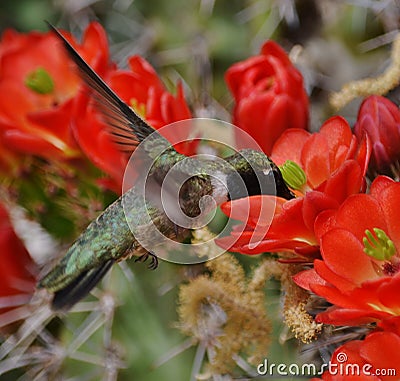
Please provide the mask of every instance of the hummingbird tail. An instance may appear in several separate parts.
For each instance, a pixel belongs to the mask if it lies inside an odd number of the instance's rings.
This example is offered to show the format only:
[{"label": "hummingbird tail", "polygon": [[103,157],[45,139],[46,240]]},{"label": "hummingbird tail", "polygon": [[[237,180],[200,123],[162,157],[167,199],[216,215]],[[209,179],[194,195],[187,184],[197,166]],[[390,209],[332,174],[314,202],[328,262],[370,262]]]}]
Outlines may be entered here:
[{"label": "hummingbird tail", "polygon": [[56,311],[64,310],[65,311],[69,309],[80,300],[89,294],[89,293],[105,275],[114,263],[115,261],[112,259],[99,266],[82,273],[76,278],[73,280],[66,286],[55,293],[52,302],[52,308]]}]

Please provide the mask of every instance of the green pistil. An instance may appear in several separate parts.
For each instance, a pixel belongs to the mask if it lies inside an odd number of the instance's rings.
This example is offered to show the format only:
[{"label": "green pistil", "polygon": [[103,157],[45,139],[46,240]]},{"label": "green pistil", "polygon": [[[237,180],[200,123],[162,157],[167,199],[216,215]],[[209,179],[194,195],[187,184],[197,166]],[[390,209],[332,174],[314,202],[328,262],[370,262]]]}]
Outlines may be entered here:
[{"label": "green pistil", "polygon": [[42,67],[39,67],[27,75],[25,79],[25,85],[29,88],[37,93],[42,94],[49,94],[53,92],[54,88],[54,82],[52,78],[48,72]]},{"label": "green pistil", "polygon": [[139,102],[135,99],[133,97],[130,101],[130,105],[133,110],[142,118],[145,118],[146,114],[146,108],[145,104],[141,103],[137,103]]},{"label": "green pistil", "polygon": [[364,252],[369,256],[382,261],[386,260],[390,260],[396,251],[393,241],[388,238],[387,234],[383,230],[376,228],[373,229],[375,236],[372,232],[367,229],[365,232],[366,237],[363,238],[364,248]]},{"label": "green pistil", "polygon": [[302,168],[297,164],[291,160],[287,160],[283,165],[279,167],[284,180],[287,185],[291,188],[295,190],[301,190],[306,183],[307,180],[306,175]]}]

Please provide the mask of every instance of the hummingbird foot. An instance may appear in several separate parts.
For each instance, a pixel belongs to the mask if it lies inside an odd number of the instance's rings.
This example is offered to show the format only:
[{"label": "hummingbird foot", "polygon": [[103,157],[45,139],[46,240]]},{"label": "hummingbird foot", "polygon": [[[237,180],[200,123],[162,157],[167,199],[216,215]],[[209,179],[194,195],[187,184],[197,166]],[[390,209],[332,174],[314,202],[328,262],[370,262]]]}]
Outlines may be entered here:
[{"label": "hummingbird foot", "polygon": [[151,261],[149,266],[147,267],[152,270],[153,270],[157,269],[158,265],[158,257],[153,253],[149,253],[149,254],[151,257]]},{"label": "hummingbird foot", "polygon": [[136,259],[135,262],[146,262],[149,257],[151,257],[151,261],[148,267],[149,269],[154,270],[158,267],[158,257],[152,252],[147,252]]}]

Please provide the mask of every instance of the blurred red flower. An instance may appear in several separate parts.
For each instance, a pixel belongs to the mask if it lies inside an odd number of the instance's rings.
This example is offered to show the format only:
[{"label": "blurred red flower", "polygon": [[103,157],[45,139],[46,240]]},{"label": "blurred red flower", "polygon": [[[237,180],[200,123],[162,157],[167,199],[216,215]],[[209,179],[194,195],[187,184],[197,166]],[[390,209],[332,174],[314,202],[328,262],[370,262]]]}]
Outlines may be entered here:
[{"label": "blurred red flower", "polygon": [[[182,86],[178,83],[176,97],[168,92],[153,68],[147,61],[138,56],[134,56],[129,59],[129,67],[131,71],[123,70],[114,70],[107,73],[105,80],[121,99],[129,105],[154,128],[158,129],[173,122],[191,118],[191,113],[184,98]],[[106,184],[121,193],[121,185],[124,172],[129,156],[119,151],[113,142],[106,125],[95,105],[91,104],[87,95],[81,94],[77,100],[77,117],[74,121],[73,128],[74,134],[80,147],[95,165],[111,176],[111,180]],[[193,154],[197,143],[193,142],[185,142],[176,147],[181,153],[188,155]],[[181,131],[173,130],[174,136],[164,136],[172,140],[187,140],[187,131]]]},{"label": "blurred red flower", "polygon": [[[303,79],[300,73],[294,66],[283,49],[276,42],[268,41],[262,46],[260,54],[233,65],[227,71],[225,77],[227,84],[235,99],[235,104],[233,112],[233,123],[248,133],[254,138],[265,153],[269,155],[275,142],[284,131],[289,128],[307,129],[309,107],[308,98],[303,85]],[[247,148],[245,142],[237,142],[239,148]]]},{"label": "blurred red flower", "polygon": [[[259,254],[265,252],[289,251],[297,254],[295,258],[302,261],[311,259],[319,254],[319,244],[315,231],[315,220],[322,211],[338,208],[349,195],[360,192],[363,186],[363,180],[369,157],[369,144],[366,138],[359,145],[347,122],[342,117],[333,117],[324,123],[319,132],[314,134],[298,129],[288,129],[275,144],[271,156],[274,162],[281,166],[287,159],[293,161],[304,176],[303,185],[296,191],[298,198],[286,200],[271,196],[255,196],[227,202],[221,206],[222,211],[231,218],[243,221],[245,225],[237,226],[230,236],[219,239],[218,244],[227,249],[245,254]],[[271,222],[271,212],[274,216]]]},{"label": "blurred red flower", "polygon": [[388,99],[384,97],[376,95],[372,95],[365,99],[361,105],[359,111],[357,121],[354,127],[354,131],[357,137],[361,139],[363,134],[367,133],[372,143],[372,152],[370,166],[372,173],[384,174],[393,176],[393,169],[397,172],[394,174],[398,176],[398,172],[400,156],[400,112],[398,106],[393,103]]},{"label": "blurred red flower", "polygon": [[[400,336],[398,332],[382,327],[375,332],[368,334],[364,340],[358,340],[350,341],[337,348],[333,354],[330,363],[330,369],[323,373],[322,380],[326,381],[395,381],[399,380],[400,370],[400,354],[398,349],[400,348]],[[321,379],[314,378],[310,381],[316,381]],[[399,322],[395,323],[398,327]]]},{"label": "blurred red flower", "polygon": [[[52,160],[82,157],[82,152],[97,166],[111,176],[111,180],[103,180],[106,185],[120,192],[123,173],[127,162],[127,155],[119,151],[113,142],[106,125],[102,121],[90,100],[87,92],[79,91],[82,87],[83,83],[73,68],[73,64],[66,54],[63,47],[52,32],[44,33],[32,32],[24,35],[8,29],[4,34],[0,44],[0,91],[9,96],[0,98],[0,143],[2,150],[1,168],[9,169],[15,165],[17,160],[16,154],[35,155]],[[191,113],[184,99],[182,85],[178,84],[176,97],[168,92],[150,64],[138,56],[129,58],[130,71],[117,70],[114,64],[109,61],[109,55],[107,37],[103,28],[97,23],[91,23],[85,31],[82,44],[78,44],[67,32],[62,33],[94,70],[130,105],[156,129],[179,120],[191,118]],[[193,153],[195,143],[186,142],[177,147],[184,155]],[[177,131],[173,133],[175,139],[186,139],[182,132]]]},{"label": "blurred red flower", "polygon": [[[52,32],[43,33],[33,32],[26,34],[21,34],[8,29],[3,35],[0,44],[0,91],[3,95],[0,99],[0,140],[9,150],[25,154],[35,155],[53,160],[77,157],[81,155],[70,129],[70,123],[74,116],[72,110],[72,102],[82,82],[71,68],[71,62],[66,55],[62,46]],[[85,31],[82,45],[77,44],[68,33],[64,34],[89,64],[101,74],[109,70],[109,58],[107,40],[103,28],[97,23],[91,23]]]},{"label": "blurred red flower", "polygon": [[[36,281],[36,275],[38,271],[37,267],[22,243],[15,233],[12,226],[7,212],[3,205],[0,204],[0,258],[1,262],[0,273],[0,315],[18,307],[28,302],[33,294],[35,289]],[[0,316],[0,325],[4,326],[4,321]]]},{"label": "blurred red flower", "polygon": [[18,160],[18,155],[14,152],[8,149],[6,145],[3,140],[1,133],[0,134],[0,173],[13,173],[17,171],[19,161]]},{"label": "blurred red flower", "polygon": [[313,269],[298,273],[293,280],[300,286],[324,298],[334,305],[316,316],[316,321],[336,325],[356,325],[400,315],[400,221],[398,213],[398,207],[400,200],[400,183],[382,176],[375,179],[371,186],[370,194],[359,194],[350,196],[337,210],[328,210],[320,214],[316,220],[315,229],[320,242],[322,260],[315,260]]}]

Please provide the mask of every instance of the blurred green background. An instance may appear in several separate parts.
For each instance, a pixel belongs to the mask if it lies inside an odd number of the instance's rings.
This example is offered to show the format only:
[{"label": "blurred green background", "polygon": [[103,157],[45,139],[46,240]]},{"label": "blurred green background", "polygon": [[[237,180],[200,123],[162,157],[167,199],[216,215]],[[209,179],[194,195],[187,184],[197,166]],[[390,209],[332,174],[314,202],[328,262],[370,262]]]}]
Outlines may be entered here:
[{"label": "blurred green background", "polygon": [[[113,1],[91,0],[0,0],[0,32],[10,27],[22,32],[34,30],[46,31],[44,20],[70,31],[79,37],[90,20],[99,20],[108,33],[112,58],[123,68],[128,56],[139,53],[152,63],[168,87],[172,88],[178,78],[183,81],[187,98],[195,116],[216,117],[229,121],[232,101],[224,82],[224,73],[230,65],[257,53],[262,43],[269,37],[279,41],[292,56],[304,76],[312,107],[311,128],[315,129],[333,112],[326,103],[329,92],[339,89],[347,81],[379,73],[388,65],[389,47],[399,26],[400,12],[396,1],[262,0],[151,0],[121,0]],[[61,340],[62,345],[68,346],[84,326],[93,334],[79,349],[80,353],[70,356],[61,367],[63,375],[54,376],[54,380],[72,380],[171,381],[190,380],[196,348],[175,326],[178,320],[176,309],[179,284],[203,269],[162,263],[157,271],[148,271],[145,265],[128,263],[122,268],[115,268],[104,286],[105,292],[100,294],[100,299],[109,296],[117,308],[111,307],[113,318],[95,325],[96,311],[85,313],[72,313],[63,321],[55,318],[48,330]],[[266,286],[266,305],[274,324],[271,352],[264,355],[271,361],[288,363],[292,361],[301,362],[294,339],[285,340],[286,335],[279,311],[279,284],[271,281]],[[1,380],[32,380],[32,374],[17,368],[0,377]],[[341,111],[351,121],[355,119],[358,101]],[[238,256],[244,267],[248,269],[259,259]],[[213,380],[229,380],[229,378],[214,378]],[[44,359],[38,366],[46,366]],[[296,53],[296,46],[302,47]]]}]

